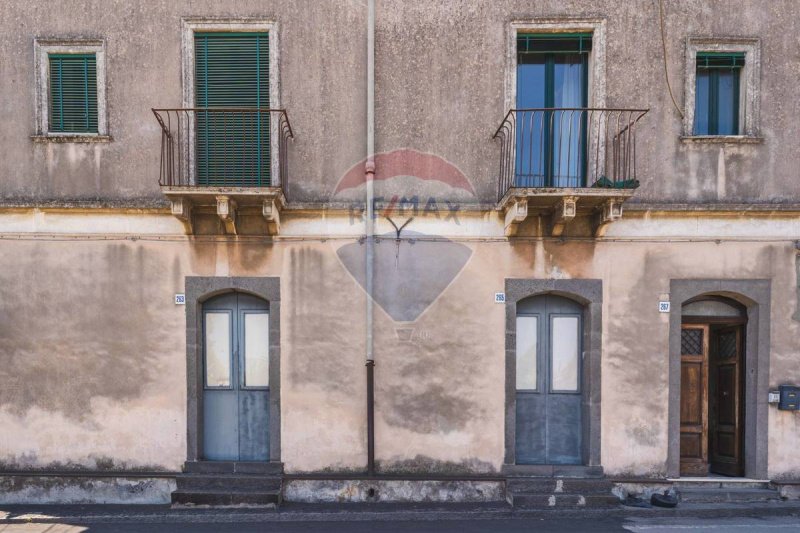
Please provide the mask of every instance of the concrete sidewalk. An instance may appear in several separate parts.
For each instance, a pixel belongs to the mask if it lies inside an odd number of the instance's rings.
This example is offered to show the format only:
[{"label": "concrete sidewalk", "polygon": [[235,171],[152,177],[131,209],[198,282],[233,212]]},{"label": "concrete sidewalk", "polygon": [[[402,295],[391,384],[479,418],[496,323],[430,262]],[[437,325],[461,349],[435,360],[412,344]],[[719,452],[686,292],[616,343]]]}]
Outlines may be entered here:
[{"label": "concrete sidewalk", "polygon": [[395,504],[368,503],[364,504],[304,504],[284,503],[278,509],[272,506],[256,507],[248,506],[220,507],[150,505],[12,505],[0,506],[0,524],[39,523],[122,523],[129,522],[170,523],[174,524],[207,522],[224,523],[284,522],[321,522],[406,521],[410,520],[433,521],[543,519],[565,518],[595,520],[608,518],[623,519],[647,519],[771,517],[800,517],[800,501],[727,504],[696,504],[682,503],[675,509],[619,507],[603,509],[516,509],[503,503]]}]

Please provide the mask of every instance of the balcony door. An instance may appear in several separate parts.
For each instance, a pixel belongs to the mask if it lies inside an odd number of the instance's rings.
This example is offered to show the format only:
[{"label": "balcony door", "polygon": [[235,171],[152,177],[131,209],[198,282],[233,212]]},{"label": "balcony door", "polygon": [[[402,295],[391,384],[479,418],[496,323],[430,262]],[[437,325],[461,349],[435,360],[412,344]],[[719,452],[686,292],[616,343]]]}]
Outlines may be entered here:
[{"label": "balcony door", "polygon": [[269,461],[269,304],[254,296],[234,292],[215,297],[203,304],[204,391],[203,396],[203,457],[207,460],[242,461]]},{"label": "balcony door", "polygon": [[197,186],[265,187],[271,185],[270,133],[269,98],[269,33],[214,33],[195,33],[195,105],[198,109],[195,124],[195,173]]},{"label": "balcony door", "polygon": [[577,302],[556,295],[542,295],[522,300],[517,304],[516,333],[516,425],[515,437],[516,464],[583,464],[582,443],[583,434],[582,405],[582,345],[583,309]]},{"label": "balcony door", "polygon": [[579,109],[588,106],[588,60],[592,42],[591,34],[519,34],[517,40],[517,71],[516,106],[518,110],[516,129],[516,167],[515,186],[520,187],[585,187],[586,171],[587,115]]}]

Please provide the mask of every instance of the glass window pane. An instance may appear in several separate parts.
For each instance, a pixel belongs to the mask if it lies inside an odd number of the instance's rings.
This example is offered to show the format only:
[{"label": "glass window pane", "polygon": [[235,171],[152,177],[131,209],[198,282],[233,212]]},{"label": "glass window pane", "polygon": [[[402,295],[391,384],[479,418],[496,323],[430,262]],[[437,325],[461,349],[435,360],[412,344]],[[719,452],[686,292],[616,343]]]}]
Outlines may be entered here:
[{"label": "glass window pane", "polygon": [[[580,151],[581,131],[581,114],[574,111],[561,111],[554,113],[553,122],[552,150],[553,170],[552,185],[558,187],[581,187]],[[578,54],[560,54],[555,56],[554,75],[554,108],[583,108],[583,90],[586,73],[582,56]]]},{"label": "glass window pane", "polygon": [[709,135],[709,115],[710,111],[709,106],[709,69],[698,69],[696,75],[696,86],[694,135]]},{"label": "glass window pane", "polygon": [[269,346],[268,313],[245,313],[244,318],[244,354],[245,376],[245,387],[269,387]]},{"label": "glass window pane", "polygon": [[739,108],[738,97],[738,70],[726,70],[720,69],[719,74],[718,103],[719,108],[718,115],[718,135],[734,135],[738,134],[737,128]]},{"label": "glass window pane", "polygon": [[552,320],[552,330],[551,334],[552,354],[552,390],[565,391],[578,391],[579,350],[578,335],[579,317],[556,316]]},{"label": "glass window pane", "polygon": [[[543,156],[544,150],[542,133],[544,124],[542,113],[530,112],[521,112],[517,114],[516,141],[516,172],[515,181],[517,186],[526,187],[544,186],[545,160]],[[521,54],[517,72],[517,108],[522,109],[541,108],[545,107],[545,79],[546,75],[545,58],[544,54]]]},{"label": "glass window pane", "polygon": [[516,388],[522,390],[533,390],[537,389],[537,348],[538,318],[534,316],[518,316],[516,320]]},{"label": "glass window pane", "polygon": [[208,312],[205,316],[206,385],[210,387],[229,387],[231,383],[230,373],[231,347],[229,314],[222,312]]}]

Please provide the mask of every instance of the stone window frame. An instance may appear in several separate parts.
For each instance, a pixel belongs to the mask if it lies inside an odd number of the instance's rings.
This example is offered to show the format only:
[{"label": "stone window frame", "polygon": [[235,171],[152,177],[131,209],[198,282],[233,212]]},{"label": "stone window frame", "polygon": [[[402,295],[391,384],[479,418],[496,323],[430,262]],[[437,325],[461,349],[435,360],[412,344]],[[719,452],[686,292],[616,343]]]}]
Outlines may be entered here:
[{"label": "stone window frame", "polygon": [[[745,144],[760,143],[764,140],[760,135],[760,88],[761,66],[761,40],[755,37],[695,37],[686,39],[683,134],[680,138],[682,142],[703,143],[732,143]],[[705,52],[745,53],[745,61],[740,78],[740,114],[739,121],[741,133],[737,135],[694,135],[696,79],[696,60],[698,53]]]},{"label": "stone window frame", "polygon": [[187,276],[185,280],[186,324],[187,414],[187,462],[204,461],[202,448],[203,432],[203,343],[203,318],[202,307],[204,302],[216,296],[230,292],[241,292],[255,296],[269,302],[269,388],[270,392],[269,405],[269,463],[281,463],[281,455],[280,326],[280,277],[213,277]]},{"label": "stone window frame", "polygon": [[769,415],[768,404],[770,355],[771,279],[671,279],[670,284],[670,299],[672,303],[669,315],[668,412],[668,435],[666,473],[669,479],[680,478],[680,416],[681,358],[680,354],[682,315],[682,305],[692,299],[704,296],[722,296],[740,303],[746,308],[747,322],[745,328],[744,439],[744,477],[754,479],[768,479],[768,419]]},{"label": "stone window frame", "polygon": [[517,45],[516,41],[518,33],[592,33],[592,49],[589,55],[588,107],[602,108],[606,107],[606,79],[607,57],[606,53],[607,31],[607,22],[605,17],[538,17],[530,19],[516,20],[511,22],[508,27],[506,49],[506,80],[505,84],[504,113],[516,107],[517,65]]},{"label": "stone window frame", "polygon": [[[603,284],[601,279],[548,279],[506,278],[505,283],[506,302],[505,307],[505,439],[503,472],[510,475],[600,475],[604,472],[601,463],[601,376]],[[575,301],[583,306],[582,370],[581,381],[583,389],[582,402],[582,415],[583,465],[516,465],[515,460],[516,412],[516,329],[517,303],[526,298],[547,294],[561,296]]]},{"label": "stone window frame", "polygon": [[[36,79],[35,134],[31,137],[34,142],[52,142],[85,143],[108,142],[113,140],[109,134],[106,67],[106,39],[76,39],[34,38],[34,65]],[[49,131],[49,99],[50,77],[48,58],[50,54],[94,54],[96,58],[98,133],[66,133]]]},{"label": "stone window frame", "polygon": [[[194,80],[195,55],[194,50],[194,33],[199,32],[268,32],[270,70],[269,74],[270,92],[270,109],[281,109],[280,57],[279,48],[279,23],[271,18],[256,18],[250,17],[236,18],[182,17],[181,22],[181,51],[182,108],[195,108]],[[270,150],[272,155],[271,160],[272,164],[271,175],[281,179],[279,153],[280,126],[277,120],[272,120],[270,124],[271,134]],[[194,161],[194,153],[193,130],[191,130],[188,146],[190,161]],[[195,183],[194,165],[189,165],[190,183]],[[274,186],[282,185],[278,180]]]}]

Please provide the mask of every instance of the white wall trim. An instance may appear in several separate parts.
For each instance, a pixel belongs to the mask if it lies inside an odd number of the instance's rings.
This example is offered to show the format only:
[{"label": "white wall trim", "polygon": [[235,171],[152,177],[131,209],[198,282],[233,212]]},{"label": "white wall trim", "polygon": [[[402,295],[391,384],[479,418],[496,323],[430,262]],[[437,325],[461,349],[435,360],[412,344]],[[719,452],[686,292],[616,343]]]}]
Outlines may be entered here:
[{"label": "white wall trim", "polygon": [[[106,44],[104,39],[64,39],[34,38],[34,56],[36,80],[35,135],[40,138],[57,137],[61,139],[108,136],[107,98],[106,91]],[[49,132],[49,94],[50,80],[48,54],[92,54],[96,56],[97,83],[98,133]]]}]

